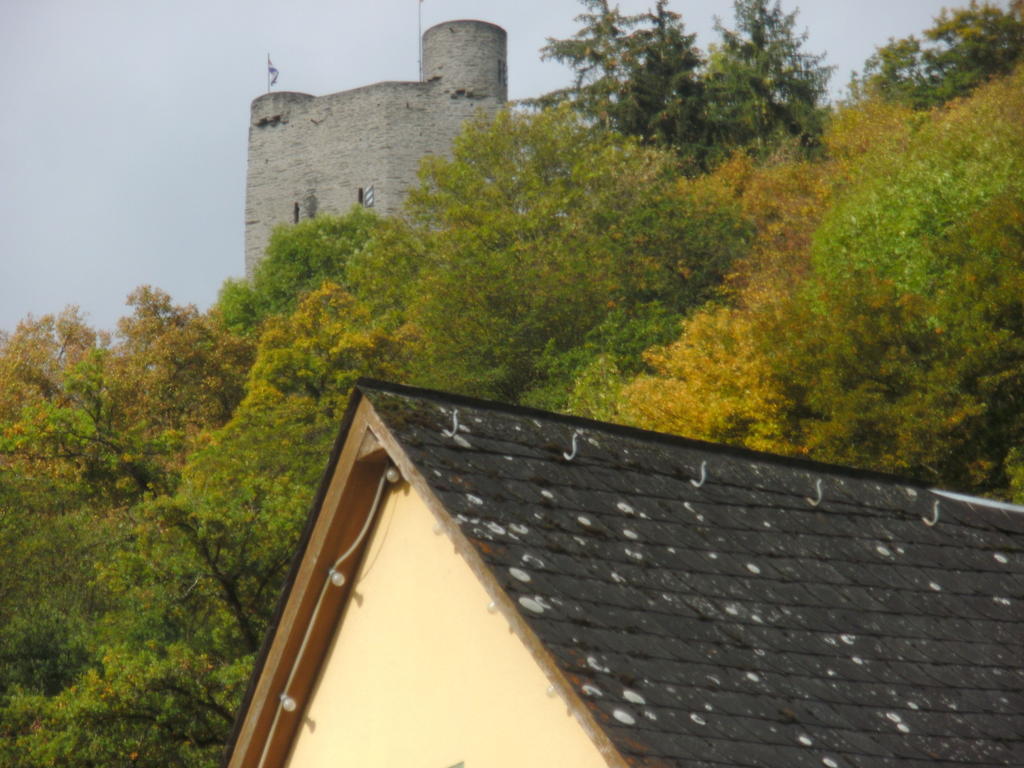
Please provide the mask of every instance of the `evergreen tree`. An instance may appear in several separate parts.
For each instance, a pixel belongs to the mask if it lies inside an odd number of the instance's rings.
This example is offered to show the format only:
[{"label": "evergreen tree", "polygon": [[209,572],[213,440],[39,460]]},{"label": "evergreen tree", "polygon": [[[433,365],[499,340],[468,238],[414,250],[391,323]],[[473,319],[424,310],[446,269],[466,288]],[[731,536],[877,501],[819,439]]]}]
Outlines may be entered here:
[{"label": "evergreen tree", "polygon": [[820,137],[826,113],[823,104],[832,68],[823,64],[825,54],[809,54],[801,49],[808,35],[795,33],[796,12],[783,14],[778,0],[735,0],[735,27],[729,30],[719,20],[715,25],[722,38],[720,45],[713,49],[709,64],[707,85],[712,129],[716,143],[721,147],[747,147],[761,153],[771,149],[779,140],[796,139],[803,146],[814,146]]},{"label": "evergreen tree", "polygon": [[700,75],[703,59],[695,44],[695,35],[687,34],[679,14],[667,10],[667,0],[658,0],[651,12],[625,17],[605,0],[581,0],[589,10],[576,18],[584,25],[574,37],[567,39],[549,39],[542,56],[568,65],[574,70],[575,78],[571,87],[546,94],[534,103],[545,107],[569,100],[584,117],[649,143],[671,148],[700,168],[706,154],[705,104],[703,84]]}]

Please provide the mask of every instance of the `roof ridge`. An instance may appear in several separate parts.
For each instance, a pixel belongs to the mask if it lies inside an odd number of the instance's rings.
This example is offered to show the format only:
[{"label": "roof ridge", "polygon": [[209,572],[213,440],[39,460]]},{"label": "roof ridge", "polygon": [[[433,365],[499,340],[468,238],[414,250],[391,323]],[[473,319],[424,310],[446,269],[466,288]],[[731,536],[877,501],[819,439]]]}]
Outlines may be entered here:
[{"label": "roof ridge", "polygon": [[[447,393],[436,390],[365,377],[360,377],[353,387],[364,394],[368,391],[377,391],[428,400],[445,404],[479,408],[521,417],[543,418],[579,428],[609,433],[624,437],[705,451],[743,460],[756,460],[814,472],[845,475],[858,480],[873,480],[913,487],[930,492],[944,491],[931,483],[921,479],[805,458],[785,455],[738,446],[714,442],[567,414],[563,414],[528,406],[516,405],[464,395]],[[994,504],[1006,504],[995,500],[987,500]]]}]

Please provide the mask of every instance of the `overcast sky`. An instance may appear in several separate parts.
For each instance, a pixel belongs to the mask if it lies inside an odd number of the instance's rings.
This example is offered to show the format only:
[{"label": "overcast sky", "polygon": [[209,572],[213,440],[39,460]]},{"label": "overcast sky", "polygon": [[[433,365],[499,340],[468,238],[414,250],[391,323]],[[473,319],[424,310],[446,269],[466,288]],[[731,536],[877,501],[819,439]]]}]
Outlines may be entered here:
[{"label": "overcast sky", "polygon": [[[267,52],[281,73],[277,88],[321,95],[384,80],[415,80],[418,73],[418,2],[409,0],[0,0],[0,330],[12,330],[29,312],[38,317],[76,303],[94,325],[110,329],[125,312],[124,299],[135,286],[149,284],[169,292],[177,302],[209,307],[225,277],[243,275],[243,221],[249,103],[265,90]],[[537,55],[547,36],[570,37],[578,28],[579,2],[569,0],[423,0],[422,29],[446,19],[477,18],[497,23],[508,31],[510,99],[533,96],[567,84],[569,71]],[[837,66],[832,89],[837,95],[878,44],[924,30],[945,4],[939,0],[803,0],[797,26],[810,32],[807,51],[828,53],[828,62]],[[732,0],[674,0],[670,3],[703,48],[715,40],[714,16],[731,21]],[[636,13],[654,4],[646,0],[622,0],[622,12]],[[783,9],[792,10],[798,4],[784,0]]]}]

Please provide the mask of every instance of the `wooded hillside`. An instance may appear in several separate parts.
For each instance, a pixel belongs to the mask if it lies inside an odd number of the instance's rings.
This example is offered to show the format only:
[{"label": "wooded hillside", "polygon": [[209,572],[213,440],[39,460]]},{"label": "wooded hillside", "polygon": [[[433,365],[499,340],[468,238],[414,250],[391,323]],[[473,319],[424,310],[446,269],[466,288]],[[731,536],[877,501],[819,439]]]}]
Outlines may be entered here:
[{"label": "wooded hillside", "polygon": [[543,53],[572,67],[576,85],[466,127],[449,159],[427,158],[403,218],[380,219],[363,208],[278,229],[252,282],[228,282],[209,312],[179,306],[157,289],[141,288],[129,299],[131,312],[111,334],[89,327],[75,310],[26,321],[0,339],[0,548],[8,565],[0,576],[0,765],[12,766],[211,766],[219,759],[354,380],[365,375],[910,476],[956,490],[1024,501],[1024,88],[1022,11],[975,3],[943,14],[922,37],[890,42],[875,53],[842,106],[823,103],[829,70],[795,32],[795,16],[764,0],[736,0],[736,17],[712,52],[702,52],[664,1],[639,17],[624,17],[602,0],[585,0],[577,37],[551,41]]}]

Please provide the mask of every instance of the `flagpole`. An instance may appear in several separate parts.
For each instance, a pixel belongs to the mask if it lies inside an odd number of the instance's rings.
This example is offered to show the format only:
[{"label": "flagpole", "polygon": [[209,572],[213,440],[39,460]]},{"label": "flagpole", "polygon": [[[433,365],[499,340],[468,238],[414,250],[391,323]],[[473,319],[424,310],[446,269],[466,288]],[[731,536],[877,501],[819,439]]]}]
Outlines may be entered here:
[{"label": "flagpole", "polygon": [[423,82],[423,57],[422,34],[422,8],[423,0],[419,0],[418,5],[418,31],[419,71],[419,81]]},{"label": "flagpole", "polygon": [[271,61],[268,51],[267,56],[267,92],[269,93],[271,90],[271,75],[270,71]]}]

